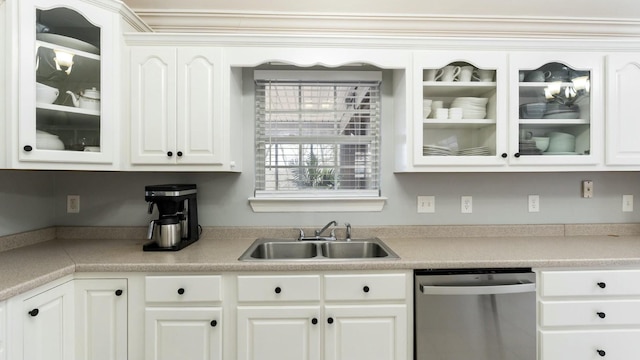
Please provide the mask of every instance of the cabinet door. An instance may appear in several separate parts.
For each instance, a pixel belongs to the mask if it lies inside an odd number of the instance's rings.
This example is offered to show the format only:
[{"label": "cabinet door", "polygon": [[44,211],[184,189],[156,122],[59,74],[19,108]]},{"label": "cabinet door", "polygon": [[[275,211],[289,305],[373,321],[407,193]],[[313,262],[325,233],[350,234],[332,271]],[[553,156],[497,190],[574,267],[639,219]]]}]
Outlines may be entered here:
[{"label": "cabinet door", "polygon": [[[19,3],[19,57],[14,58],[18,63],[19,74],[17,123],[13,148],[17,160],[16,167],[27,168],[76,169],[96,168],[112,166],[115,158],[119,113],[120,93],[116,91],[120,62],[116,60],[115,19],[117,15],[104,8],[76,0],[63,1],[55,0],[26,0]],[[52,165],[34,165],[34,163],[48,163]]]},{"label": "cabinet door", "polygon": [[145,359],[150,360],[222,360],[222,309],[209,307],[203,308],[196,307],[190,308],[184,308],[147,308],[145,312]]},{"label": "cabinet door", "polygon": [[547,165],[551,166],[592,165],[602,164],[604,158],[604,116],[603,107],[604,97],[602,80],[604,59],[602,55],[591,53],[570,53],[518,52],[509,55],[510,77],[509,152],[507,157],[510,165]]},{"label": "cabinet door", "polygon": [[169,47],[132,47],[130,56],[131,86],[130,100],[131,104],[131,164],[161,164],[174,163],[177,155],[176,142],[176,49]]},{"label": "cabinet door", "polygon": [[114,360],[127,359],[127,279],[79,279],[75,281],[76,331],[76,358],[89,360],[94,359]]},{"label": "cabinet door", "polygon": [[73,284],[69,282],[27,299],[23,303],[23,358],[31,360],[65,360],[74,359],[73,348],[74,341],[73,320]]},{"label": "cabinet door", "polygon": [[609,329],[611,330],[598,330],[590,331],[586,330],[562,331],[541,331],[538,336],[539,340],[540,350],[538,357],[541,360],[580,360],[589,359],[626,360],[640,357],[640,346],[637,340],[640,335],[640,331],[634,329],[622,330]]},{"label": "cabinet door", "polygon": [[6,302],[0,302],[0,360],[7,360],[7,349],[6,351],[7,343],[7,323],[6,306]]},{"label": "cabinet door", "polygon": [[221,164],[224,157],[222,152],[225,147],[223,143],[229,141],[228,136],[224,136],[223,129],[221,101],[222,82],[221,59],[221,49],[199,47],[197,48],[178,48],[177,71],[177,111],[176,146],[177,162],[187,164]]},{"label": "cabinet door", "polygon": [[325,360],[369,359],[388,360],[402,360],[407,359],[408,349],[407,309],[406,305],[392,305],[356,306],[325,306],[325,313],[326,322],[325,327]]},{"label": "cabinet door", "polygon": [[414,53],[415,92],[413,118],[413,163],[417,166],[429,165],[429,168],[435,170],[434,166],[442,166],[440,170],[454,166],[506,166],[506,161],[501,154],[506,153],[507,63],[505,54],[476,51],[464,52],[448,52],[426,51]]},{"label": "cabinet door", "polygon": [[606,165],[640,165],[640,143],[637,138],[640,133],[640,92],[638,85],[640,81],[640,53],[627,53],[607,56],[607,63],[606,67],[607,75],[607,95],[606,104],[607,111],[606,124],[607,128],[606,135]]},{"label": "cabinet door", "polygon": [[239,307],[237,313],[237,360],[320,360],[320,354],[320,312],[318,306],[261,306],[259,307]]}]

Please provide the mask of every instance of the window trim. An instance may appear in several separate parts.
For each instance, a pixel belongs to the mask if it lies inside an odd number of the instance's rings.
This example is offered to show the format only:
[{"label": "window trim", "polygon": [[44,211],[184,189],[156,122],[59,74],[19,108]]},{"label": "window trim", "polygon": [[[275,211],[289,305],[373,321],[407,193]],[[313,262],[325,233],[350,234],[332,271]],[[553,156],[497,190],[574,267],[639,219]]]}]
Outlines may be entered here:
[{"label": "window trim", "polygon": [[[302,191],[286,192],[265,191],[255,192],[248,200],[253,212],[377,212],[382,211],[387,199],[380,194],[380,189],[365,191],[356,194],[352,191],[325,193],[315,193]],[[254,80],[267,80],[271,79],[284,80],[317,80],[320,72],[322,80],[344,80],[344,74],[348,72],[354,76],[354,80],[382,81],[382,71],[351,71],[329,70],[254,70]]]}]

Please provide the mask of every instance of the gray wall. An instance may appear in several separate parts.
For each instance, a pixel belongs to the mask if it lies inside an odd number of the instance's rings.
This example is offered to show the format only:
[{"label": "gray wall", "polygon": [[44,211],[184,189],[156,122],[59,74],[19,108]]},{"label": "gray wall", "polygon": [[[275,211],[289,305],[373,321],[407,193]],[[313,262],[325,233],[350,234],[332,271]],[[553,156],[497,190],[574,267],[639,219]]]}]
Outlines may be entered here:
[{"label": "gray wall", "polygon": [[[253,193],[253,116],[252,82],[250,76],[244,76],[244,128],[249,130],[244,132],[243,172],[239,174],[218,173],[48,172],[30,172],[0,171],[0,192],[2,203],[0,210],[0,235],[55,225],[78,226],[145,226],[152,217],[146,213],[147,208],[144,198],[144,186],[148,184],[177,183],[195,183],[198,187],[200,222],[202,226],[318,226],[334,219],[340,222],[350,221],[354,226],[379,225],[490,224],[609,223],[640,222],[640,203],[635,207],[639,210],[629,213],[622,213],[622,194],[631,194],[640,201],[640,172],[550,173],[449,173],[393,174],[393,144],[387,140],[392,136],[383,136],[382,183],[383,194],[388,200],[382,212],[366,213],[253,213],[247,200]],[[383,91],[383,134],[393,133],[392,119],[393,97],[386,86]],[[418,214],[416,210],[416,195],[434,195],[436,199],[436,212],[432,214]],[[66,197],[69,193],[81,195],[80,214],[66,214]],[[580,197],[581,180],[594,180],[595,196],[591,200]],[[462,195],[473,195],[473,214],[460,213],[460,199]],[[527,212],[527,198],[528,194],[538,194],[540,198],[540,213]],[[385,83],[389,83],[389,74],[385,72]]]}]

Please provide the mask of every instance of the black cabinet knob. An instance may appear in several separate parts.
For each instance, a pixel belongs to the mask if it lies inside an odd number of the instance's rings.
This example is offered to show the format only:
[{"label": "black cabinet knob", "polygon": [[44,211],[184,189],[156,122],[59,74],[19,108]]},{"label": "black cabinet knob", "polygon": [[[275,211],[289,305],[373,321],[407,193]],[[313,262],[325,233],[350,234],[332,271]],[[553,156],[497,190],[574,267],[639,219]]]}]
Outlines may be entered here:
[{"label": "black cabinet knob", "polygon": [[167,155],[168,157],[172,157],[173,156],[173,152],[169,151],[168,150]]},{"label": "black cabinet knob", "polygon": [[607,315],[603,312],[597,312],[598,317],[602,319],[604,319],[606,316]]},{"label": "black cabinet knob", "polygon": [[370,289],[368,286],[364,286],[363,288],[363,292],[367,293],[371,290]]},{"label": "black cabinet knob", "polygon": [[507,158],[508,154],[506,153],[502,153],[501,156],[503,158]]},{"label": "black cabinet knob", "polygon": [[178,151],[177,154],[178,158],[179,157],[183,156],[183,152],[182,151]]},{"label": "black cabinet knob", "polygon": [[602,282],[598,282],[597,285],[599,287],[603,289],[606,288],[606,283]]},{"label": "black cabinet knob", "polygon": [[185,289],[183,288],[179,288],[177,291],[177,292],[179,295],[183,295],[185,293]]},{"label": "black cabinet knob", "polygon": [[334,321],[335,320],[331,317],[330,316],[327,320],[328,324],[332,324]]},{"label": "black cabinet knob", "polygon": [[274,290],[276,294],[280,294],[282,291],[283,290],[279,287],[276,287]]},{"label": "black cabinet knob", "polygon": [[33,150],[33,147],[30,145],[26,145],[23,147],[24,151],[29,152]]},{"label": "black cabinet knob", "polygon": [[124,292],[120,289],[119,289],[115,291],[115,295],[117,296],[121,296],[123,293]]},{"label": "black cabinet knob", "polygon": [[318,319],[316,318],[312,318],[311,322],[314,326],[315,325],[318,323]]},{"label": "black cabinet knob", "polygon": [[37,316],[39,313],[39,309],[35,308],[37,309],[33,309],[27,313],[33,317]]},{"label": "black cabinet knob", "polygon": [[210,323],[211,327],[215,327],[217,326],[217,322],[216,320],[212,320]]},{"label": "black cabinet knob", "polygon": [[604,350],[598,349],[597,352],[599,356],[603,357],[607,354],[606,353]]},{"label": "black cabinet knob", "polygon": [[515,152],[514,157],[519,158],[520,157],[520,153],[516,153]]}]

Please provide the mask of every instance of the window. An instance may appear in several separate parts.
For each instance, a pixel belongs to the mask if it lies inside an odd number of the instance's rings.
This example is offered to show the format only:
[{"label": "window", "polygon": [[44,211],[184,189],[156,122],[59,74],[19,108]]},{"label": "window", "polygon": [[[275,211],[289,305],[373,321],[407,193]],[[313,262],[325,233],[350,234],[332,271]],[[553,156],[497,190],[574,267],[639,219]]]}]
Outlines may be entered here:
[{"label": "window", "polygon": [[380,95],[381,73],[368,71],[258,71],[254,72],[255,84],[255,122],[256,162],[255,197],[302,198],[349,198],[380,197]]}]

